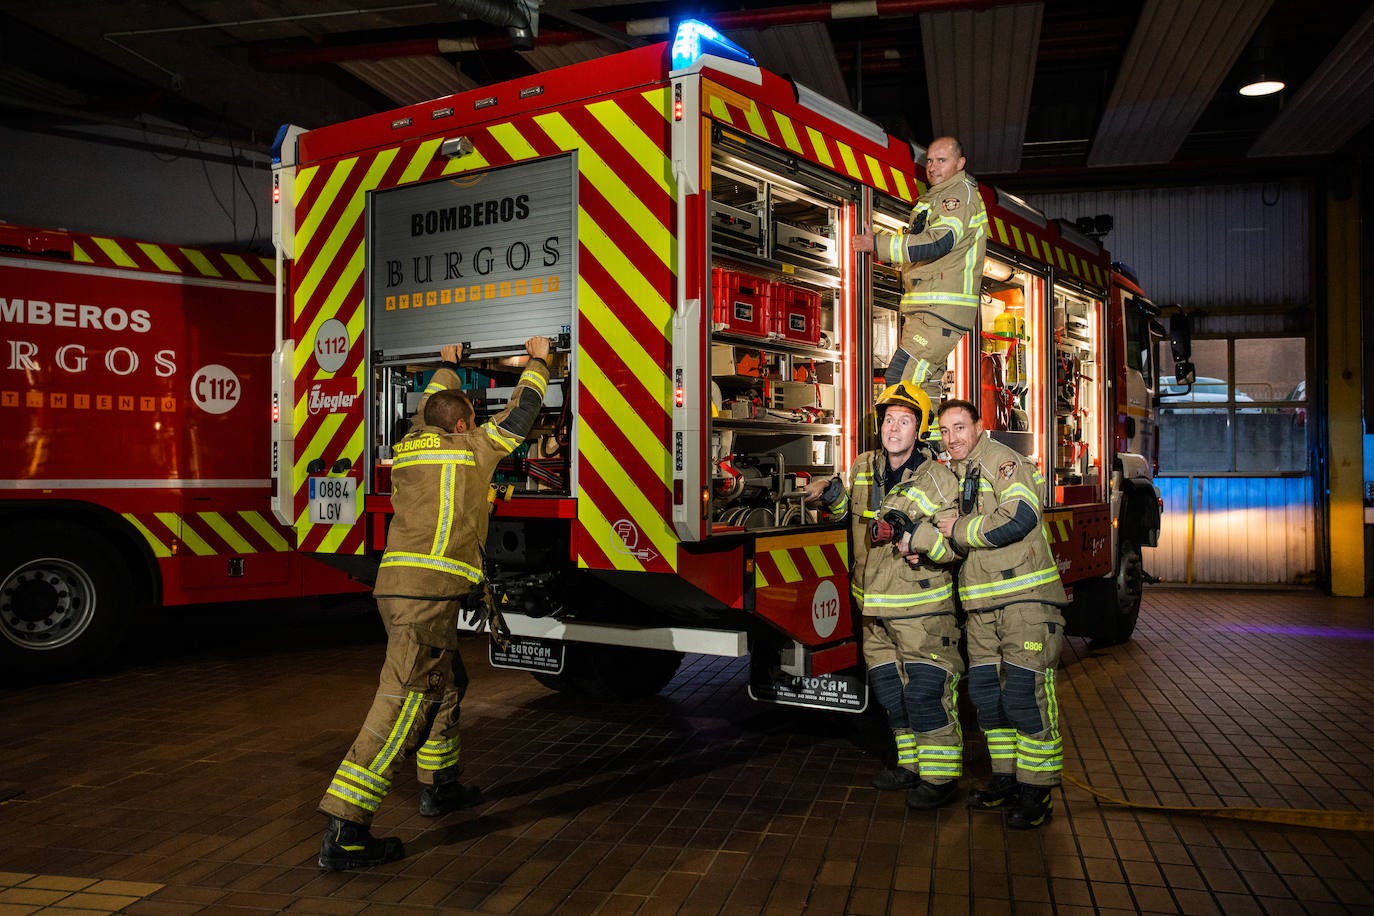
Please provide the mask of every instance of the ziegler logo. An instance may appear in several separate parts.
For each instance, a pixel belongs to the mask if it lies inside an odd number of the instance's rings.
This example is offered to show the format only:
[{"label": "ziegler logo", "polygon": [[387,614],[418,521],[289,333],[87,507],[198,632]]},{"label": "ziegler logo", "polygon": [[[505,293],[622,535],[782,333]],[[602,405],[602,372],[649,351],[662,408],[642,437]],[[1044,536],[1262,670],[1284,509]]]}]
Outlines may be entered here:
[{"label": "ziegler logo", "polygon": [[318,381],[310,388],[307,407],[309,415],[313,416],[321,412],[334,413],[350,409],[360,396],[356,390],[356,382],[352,379]]}]

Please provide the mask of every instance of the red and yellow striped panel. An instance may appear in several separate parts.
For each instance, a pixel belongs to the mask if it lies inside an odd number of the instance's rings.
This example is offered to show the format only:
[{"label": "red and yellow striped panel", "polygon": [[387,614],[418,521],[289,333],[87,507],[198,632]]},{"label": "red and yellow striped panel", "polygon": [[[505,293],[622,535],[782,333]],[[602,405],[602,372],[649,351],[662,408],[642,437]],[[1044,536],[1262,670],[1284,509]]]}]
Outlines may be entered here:
[{"label": "red and yellow striped panel", "polygon": [[1064,512],[1046,512],[1043,518],[1042,525],[1046,538],[1050,545],[1067,543],[1074,529],[1074,517],[1071,511]]},{"label": "red and yellow striped panel", "polygon": [[[671,474],[669,397],[670,329],[675,285],[674,193],[668,149],[670,108],[666,88],[605,97],[590,103],[463,129],[476,151],[457,160],[439,156],[439,137],[299,170],[298,179],[298,269],[293,304],[292,337],[311,342],[322,321],[337,317],[350,331],[348,359],[335,376],[353,375],[362,391],[364,299],[364,204],[366,191],[575,151],[579,170],[577,337],[578,425],[578,564],[587,568],[671,571],[676,563],[676,537],[670,523]],[[317,373],[309,346],[297,346],[295,508],[302,550],[329,552],[362,552],[361,526],[310,526],[306,512],[306,464],[312,455],[344,456],[360,464],[363,446],[361,413],[308,415],[305,394]]]},{"label": "red and yellow striped panel", "polygon": [[847,574],[849,569],[847,531],[842,528],[821,532],[759,539],[756,546],[755,563],[755,589],[760,589],[814,579]]},{"label": "red and yellow striped panel", "polygon": [[210,512],[188,513],[161,512],[153,513],[126,513],[122,516],[142,534],[156,557],[161,558],[187,553],[198,556],[233,555],[289,551],[292,531],[280,526],[271,518],[262,512],[240,510],[236,512]]},{"label": "red and yellow striped panel", "polygon": [[190,277],[270,284],[275,278],[275,264],[273,259],[253,255],[237,254],[213,250],[87,235],[72,235],[72,257],[75,262],[97,266],[156,272]]},{"label": "red and yellow striped panel", "polygon": [[1109,275],[1106,265],[1094,262],[1049,240],[1043,235],[1029,227],[1013,224],[994,214],[990,214],[991,240],[1012,249],[1037,261],[1049,264],[1061,272],[1066,272],[1095,287],[1104,288],[1108,285]]},{"label": "red and yellow striped panel", "polygon": [[828,169],[905,201],[913,202],[918,192],[915,180],[901,170],[845,143],[823,134],[814,128],[709,80],[703,80],[702,89],[704,111],[717,121],[754,135]]}]

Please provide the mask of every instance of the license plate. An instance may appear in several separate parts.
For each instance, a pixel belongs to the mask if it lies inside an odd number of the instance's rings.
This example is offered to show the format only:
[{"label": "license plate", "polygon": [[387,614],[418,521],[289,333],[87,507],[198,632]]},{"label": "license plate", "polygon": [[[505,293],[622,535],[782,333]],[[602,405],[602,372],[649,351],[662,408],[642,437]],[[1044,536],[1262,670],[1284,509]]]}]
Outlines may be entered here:
[{"label": "license plate", "polygon": [[748,689],[749,696],[756,701],[856,713],[865,711],[868,704],[868,689],[865,674],[832,674],[823,676],[793,677],[778,675],[763,681],[750,683]]},{"label": "license plate", "polygon": [[502,647],[492,640],[489,649],[489,660],[493,667],[521,670],[558,675],[563,670],[565,644],[560,640],[553,640],[530,637],[513,636],[506,647]]},{"label": "license plate", "polygon": [[309,477],[308,482],[308,501],[309,521],[313,524],[329,524],[352,525],[356,519],[356,504],[355,500],[356,482],[353,477]]}]

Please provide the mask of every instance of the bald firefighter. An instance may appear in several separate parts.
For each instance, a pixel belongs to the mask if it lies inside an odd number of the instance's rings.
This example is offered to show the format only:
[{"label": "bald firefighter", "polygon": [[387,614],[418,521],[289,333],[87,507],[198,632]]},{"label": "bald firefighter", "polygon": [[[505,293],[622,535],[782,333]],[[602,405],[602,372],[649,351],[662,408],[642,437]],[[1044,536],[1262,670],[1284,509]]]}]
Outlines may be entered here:
[{"label": "bald firefighter", "polygon": [[928,190],[917,199],[906,230],[895,234],[880,232],[853,237],[856,251],[869,252],[900,270],[902,277],[900,341],[886,368],[885,384],[908,380],[925,389],[933,403],[939,400],[948,356],[973,325],[981,294],[981,282],[988,230],[987,216],[976,182],[964,172],[966,162],[961,144],[953,137],[939,137],[928,146],[926,166]]},{"label": "bald firefighter", "polygon": [[839,477],[814,481],[806,487],[809,498],[821,500],[836,513],[850,512],[852,540],[851,594],[862,611],[864,657],[873,691],[887,714],[896,745],[897,766],[885,768],[874,777],[874,786],[883,790],[906,789],[908,806],[923,809],[939,807],[955,799],[962,770],[962,738],[956,711],[957,683],[963,672],[951,571],[943,565],[957,558],[949,543],[933,523],[937,516],[953,515],[957,484],[951,472],[932,458],[922,442],[932,417],[930,399],[917,386],[905,381],[886,388],[877,401],[880,447],[859,456],[852,469],[848,495]]},{"label": "bald firefighter", "polygon": [[1039,827],[1052,816],[1052,790],[1061,780],[1063,750],[1058,720],[1055,675],[1065,633],[1061,609],[1068,601],[1041,521],[1045,481],[1031,460],[985,435],[977,408],[966,400],[948,400],[939,407],[939,425],[951,468],[961,483],[957,517],[940,519],[936,524],[964,556],[958,578],[959,599],[966,616],[970,692],[991,756],[991,783],[970,793],[968,805],[979,810],[1009,808],[1008,825],[1023,829]]},{"label": "bald firefighter", "polygon": [[487,536],[489,486],[498,461],[519,446],[534,426],[547,388],[549,340],[536,336],[525,343],[528,359],[506,409],[478,427],[472,403],[461,391],[457,370],[463,347],[452,344],[441,349],[442,364],[427,387],[409,433],[393,447],[392,500],[394,512],[374,592],[388,636],[386,656],[374,702],[356,739],[337,770],[318,808],[329,818],[319,854],[319,866],[333,870],[371,866],[403,858],[404,847],[399,837],[374,838],[369,829],[374,815],[389,790],[395,768],[405,754],[414,752],[421,790],[420,813],[431,818],[481,802],[480,791],[459,782],[459,714],[468,679],[458,648],[457,620],[463,598],[484,581],[480,552]]}]

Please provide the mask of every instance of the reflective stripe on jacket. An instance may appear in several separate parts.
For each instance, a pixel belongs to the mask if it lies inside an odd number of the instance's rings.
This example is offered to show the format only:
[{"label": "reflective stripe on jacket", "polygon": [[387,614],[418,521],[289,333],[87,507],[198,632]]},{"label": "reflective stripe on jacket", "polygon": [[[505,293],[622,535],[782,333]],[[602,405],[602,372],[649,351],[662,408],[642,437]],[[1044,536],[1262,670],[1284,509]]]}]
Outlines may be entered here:
[{"label": "reflective stripe on jacket", "polygon": [[965,610],[984,610],[1024,601],[1035,601],[1061,606],[1068,602],[1043,525],[1042,502],[1046,483],[1034,464],[1014,450],[985,436],[979,440],[964,460],[951,462],[951,467],[961,482],[967,478],[971,467],[979,468],[979,492],[975,512],[958,516],[951,535],[956,546],[966,557],[959,571],[959,599]]},{"label": "reflective stripe on jacket", "polygon": [[423,396],[410,432],[393,447],[392,502],[394,512],[374,592],[379,597],[411,597],[438,598],[462,596],[483,579],[480,550],[485,544],[489,519],[488,488],[498,462],[521,443],[531,430],[548,385],[548,368],[542,360],[531,357],[504,410],[476,428],[455,434],[421,424],[428,397],[439,390],[460,388],[458,373],[447,367],[438,370]]},{"label": "reflective stripe on jacket", "polygon": [[979,305],[983,263],[987,245],[988,225],[987,215],[976,181],[960,171],[946,181],[927,190],[915,203],[907,233],[875,233],[875,253],[878,258],[900,268],[903,277],[902,314],[945,306],[965,306],[949,317],[965,330],[972,327],[975,308]]}]

